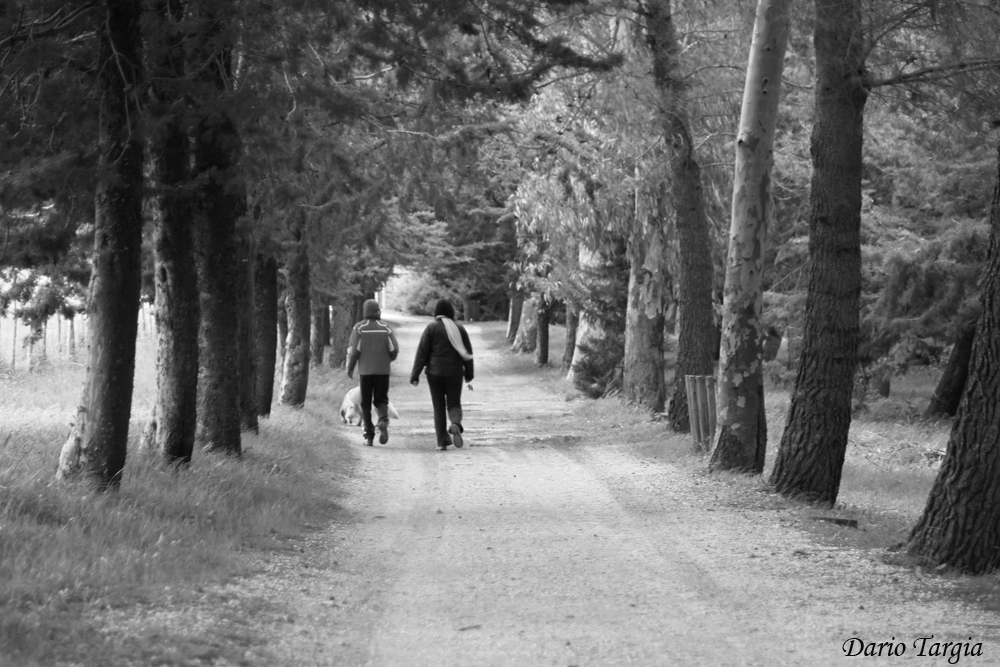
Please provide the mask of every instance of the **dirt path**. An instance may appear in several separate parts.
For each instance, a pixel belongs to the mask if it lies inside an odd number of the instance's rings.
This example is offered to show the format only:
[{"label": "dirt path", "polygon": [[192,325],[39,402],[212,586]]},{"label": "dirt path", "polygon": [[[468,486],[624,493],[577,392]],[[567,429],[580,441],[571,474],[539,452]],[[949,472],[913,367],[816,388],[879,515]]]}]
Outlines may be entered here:
[{"label": "dirt path", "polygon": [[[948,664],[947,657],[930,657],[935,641],[967,642],[959,664],[1000,665],[997,618],[947,598],[948,581],[917,577],[856,552],[820,546],[773,511],[734,507],[713,495],[714,483],[635,456],[626,443],[597,447],[587,441],[605,425],[571,414],[570,406],[525,383],[523,376],[502,374],[497,358],[480,352],[474,393],[466,393],[467,447],[435,452],[427,388],[407,385],[408,367],[423,322],[409,322],[400,328],[401,355],[390,396],[403,418],[393,423],[388,445],[363,448],[359,429],[344,430],[359,458],[339,522],[309,537],[301,551],[253,556],[256,573],[223,589],[218,598],[231,609],[228,628],[239,626],[246,646],[241,658],[218,660],[213,664],[430,667],[569,665],[840,665],[848,638],[905,644],[905,656],[866,662]],[[188,610],[188,622],[217,623],[218,608]],[[468,326],[476,350],[483,350],[479,324]],[[919,637],[934,635],[919,656]],[[968,656],[978,641],[982,656]]]}]

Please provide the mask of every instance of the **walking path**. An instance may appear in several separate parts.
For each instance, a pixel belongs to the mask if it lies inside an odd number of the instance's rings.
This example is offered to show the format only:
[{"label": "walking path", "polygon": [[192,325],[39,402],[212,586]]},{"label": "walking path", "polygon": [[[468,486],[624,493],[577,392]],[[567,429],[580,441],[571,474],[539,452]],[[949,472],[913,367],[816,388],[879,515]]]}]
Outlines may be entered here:
[{"label": "walking path", "polygon": [[[360,429],[344,427],[345,445],[356,450],[358,460],[338,522],[308,538],[301,551],[254,555],[255,574],[228,585],[224,592],[242,612],[232,612],[256,640],[245,648],[244,665],[449,667],[558,665],[563,666],[671,665],[720,666],[843,665],[847,640],[903,643],[904,655],[866,660],[878,664],[949,665],[948,656],[931,657],[936,641],[964,642],[958,664],[1000,665],[1000,627],[997,617],[947,598],[949,583],[883,564],[864,553],[822,546],[784,520],[783,512],[732,506],[718,491],[718,484],[635,455],[628,442],[597,446],[594,435],[610,426],[591,419],[517,375],[504,371],[502,355],[484,353],[481,324],[468,325],[477,357],[475,391],[466,394],[466,448],[436,452],[426,383],[415,389],[407,383],[413,349],[426,320],[403,322],[398,331],[402,353],[394,371],[390,396],[402,418],[392,424],[387,446],[363,447]],[[212,609],[190,610],[190,623],[213,623]],[[919,637],[929,637],[923,654],[919,656]]]}]

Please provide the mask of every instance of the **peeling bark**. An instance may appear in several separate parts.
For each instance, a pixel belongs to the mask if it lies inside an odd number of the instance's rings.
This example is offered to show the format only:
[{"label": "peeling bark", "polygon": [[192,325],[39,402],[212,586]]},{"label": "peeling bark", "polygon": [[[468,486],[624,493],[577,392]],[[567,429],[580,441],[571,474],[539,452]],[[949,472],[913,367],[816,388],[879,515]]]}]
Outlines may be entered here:
[{"label": "peeling bark", "polygon": [[657,215],[647,222],[635,221],[628,248],[630,266],[623,366],[623,393],[626,400],[656,412],[662,412],[666,394],[663,351],[664,335],[664,284],[669,282],[666,266],[665,232],[662,219]]},{"label": "peeling bark", "polygon": [[300,408],[304,404],[307,392],[309,373],[311,318],[308,243],[306,235],[306,216],[302,213],[297,226],[293,231],[296,245],[287,263],[287,294],[286,307],[288,323],[288,330],[282,376],[280,399],[282,404]]},{"label": "peeling bark", "polygon": [[771,169],[773,162],[773,146],[785,52],[789,30],[789,11],[791,0],[759,0],[738,132],[731,222],[724,291],[722,338],[718,387],[718,428],[710,464],[711,469],[735,470],[758,474],[763,470],[766,447],[766,421],[764,408],[761,315],[763,302],[762,277],[767,221],[770,214]]},{"label": "peeling bark", "polygon": [[815,114],[811,149],[813,164],[809,248],[810,257],[803,343],[792,399],[771,480],[779,493],[833,506],[837,498],[851,421],[851,403],[858,352],[861,281],[861,207],[863,119],[868,92],[864,78],[864,47],[860,0],[816,0],[815,46],[817,72]]}]

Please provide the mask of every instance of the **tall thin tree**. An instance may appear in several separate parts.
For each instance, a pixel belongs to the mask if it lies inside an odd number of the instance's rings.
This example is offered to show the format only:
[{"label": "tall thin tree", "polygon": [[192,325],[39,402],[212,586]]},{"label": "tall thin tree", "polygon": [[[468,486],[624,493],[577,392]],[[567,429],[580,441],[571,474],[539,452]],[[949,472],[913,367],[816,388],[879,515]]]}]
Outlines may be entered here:
[{"label": "tall thin tree", "polygon": [[785,52],[790,26],[790,0],[758,0],[737,138],[731,221],[725,280],[718,394],[718,430],[710,463],[713,469],[736,470],[759,474],[763,471],[766,446],[766,420],[764,408],[761,312],[763,303],[762,277],[766,231],[771,209],[771,169],[773,162],[773,148]]}]

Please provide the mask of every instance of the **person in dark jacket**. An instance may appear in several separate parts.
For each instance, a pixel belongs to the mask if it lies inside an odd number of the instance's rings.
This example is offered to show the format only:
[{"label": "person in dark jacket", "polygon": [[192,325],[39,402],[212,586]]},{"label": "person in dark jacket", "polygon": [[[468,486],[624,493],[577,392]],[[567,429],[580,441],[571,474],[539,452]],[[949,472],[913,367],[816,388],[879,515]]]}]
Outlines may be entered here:
[{"label": "person in dark jacket", "polygon": [[[471,342],[465,329],[454,321],[455,311],[449,301],[442,299],[437,302],[434,313],[435,320],[425,328],[418,346],[411,375],[411,385],[418,386],[420,373],[425,370],[433,406],[437,448],[442,451],[452,444],[459,448],[463,446],[463,436],[461,396],[464,382],[471,382],[474,378],[474,367]],[[447,426],[448,419],[452,425]]]},{"label": "person in dark jacket", "polygon": [[348,377],[353,379],[353,373],[356,365],[359,372],[365,444],[372,447],[375,431],[372,416],[373,404],[378,415],[379,442],[384,445],[388,440],[388,397],[391,363],[398,356],[398,345],[392,329],[378,318],[382,315],[377,300],[369,299],[363,303],[363,319],[352,328],[348,350]]}]

